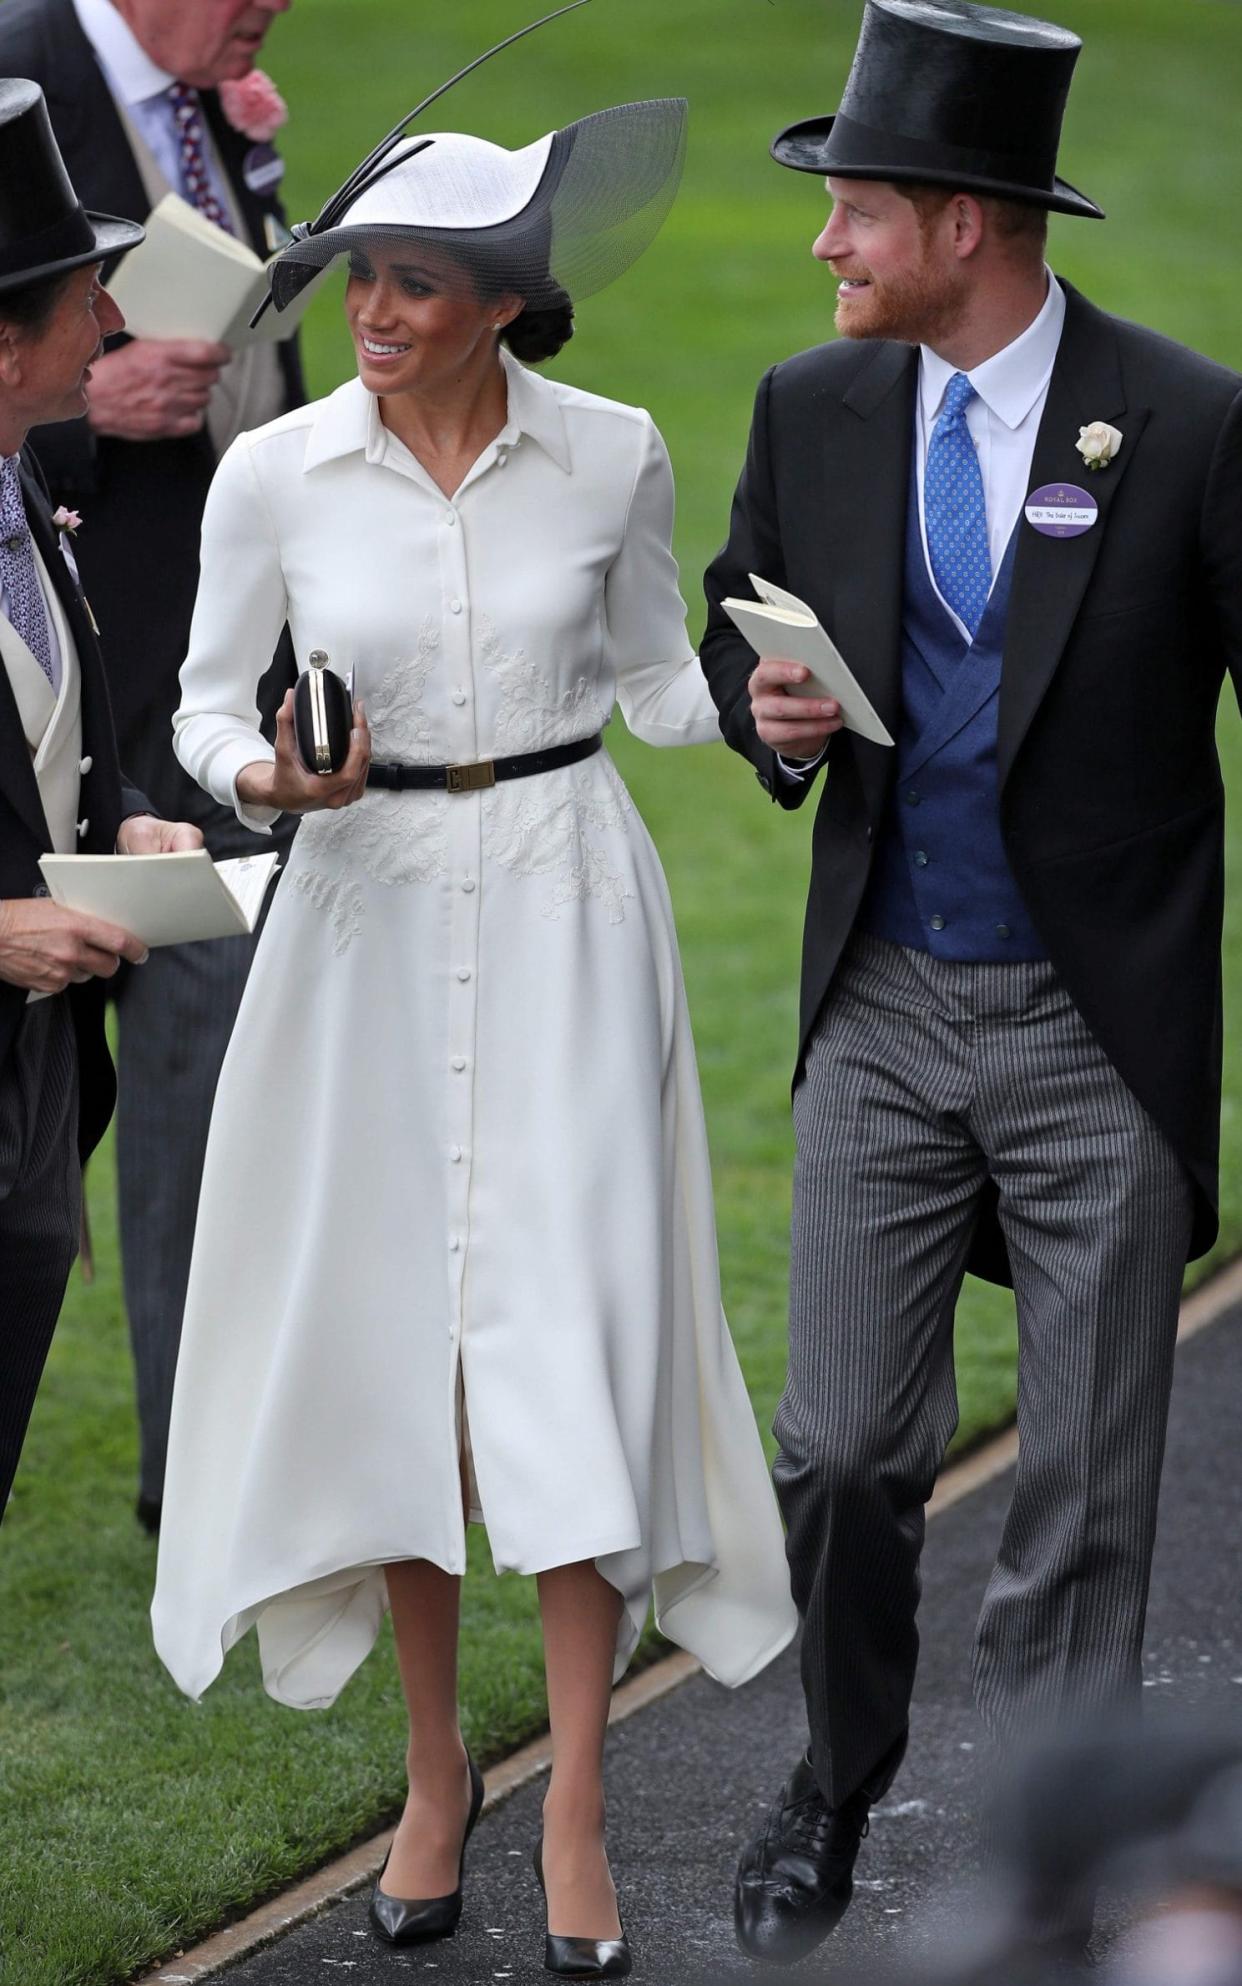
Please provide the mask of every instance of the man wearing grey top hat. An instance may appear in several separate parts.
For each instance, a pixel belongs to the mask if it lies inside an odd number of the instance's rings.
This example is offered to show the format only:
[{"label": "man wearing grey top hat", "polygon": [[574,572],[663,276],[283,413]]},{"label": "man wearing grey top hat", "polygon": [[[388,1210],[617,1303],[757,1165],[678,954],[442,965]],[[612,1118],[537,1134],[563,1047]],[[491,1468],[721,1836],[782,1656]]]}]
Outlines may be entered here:
[{"label": "man wearing grey top hat", "polygon": [[[1046,213],[1103,218],[1094,203],[1055,174],[1061,120],[1080,41],[1061,27],[964,0],[870,0],[840,112],[791,126],[773,144],[779,163],[825,177],[834,206],[814,251],[837,275],[837,341],[775,366],[762,382],[727,543],[709,571],[704,662],[727,736],[782,807],[799,807],[819,784],[802,974],[789,1376],[775,1427],[811,1741],[739,1866],[736,1927],[746,1950],[780,1962],[810,1951],[845,1911],[869,1806],[889,1785],[905,1750],[925,1505],[956,1420],[951,1321],[966,1267],[1014,1284],[1018,1310],[1020,1459],[1007,1523],[977,1629],[974,1683],[981,1714],[996,1737],[1080,1707],[1135,1701],[1182,1271],[1217,1232],[1223,800],[1213,725],[1223,674],[1242,675],[1242,380],[1220,366],[1100,311],[1045,267]],[[757,574],[810,604],[894,737],[892,747],[863,739],[779,652],[758,662],[722,609]]]},{"label": "man wearing grey top hat", "polygon": [[77,583],[69,542],[74,517],[51,503],[38,466],[23,446],[32,426],[82,417],[92,365],[123,317],[99,282],[102,262],[143,239],[141,226],[82,209],[57,149],[41,90],[29,80],[0,80],[0,1516],[5,1505],[79,1236],[82,1162],[98,1141],[110,1117],[116,1088],[104,1035],[102,993],[123,959],[141,967],[146,955],[142,942],[120,927],[52,904],[38,864],[43,853],[157,853],[197,848],[203,839],[197,827],[156,819],[143,795],[122,782],[93,618]]}]

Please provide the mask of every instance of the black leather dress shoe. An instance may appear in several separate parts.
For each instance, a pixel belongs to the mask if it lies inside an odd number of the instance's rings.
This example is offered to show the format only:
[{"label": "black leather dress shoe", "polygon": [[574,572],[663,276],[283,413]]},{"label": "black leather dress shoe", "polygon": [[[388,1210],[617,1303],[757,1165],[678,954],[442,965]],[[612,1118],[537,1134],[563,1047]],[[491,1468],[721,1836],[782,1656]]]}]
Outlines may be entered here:
[{"label": "black leather dress shoe", "polygon": [[468,1757],[471,1792],[471,1801],[460,1855],[457,1887],[450,1895],[429,1899],[400,1899],[386,1893],[381,1886],[387,1858],[374,1887],[368,1913],[371,1930],[385,1943],[402,1946],[445,1938],[453,1935],[462,1913],[462,1888],[466,1847],[481,1810],[484,1794],[484,1781],[473,1760]]},{"label": "black leather dress shoe", "polygon": [[[561,1977],[586,1980],[617,1979],[630,1975],[633,1961],[623,1928],[619,1939],[599,1940],[546,1932],[544,1970]],[[535,1873],[546,1902],[546,1889],[542,1865],[542,1841],[534,1849],[533,1861]]]},{"label": "black leather dress shoe", "polygon": [[854,1865],[861,1842],[868,1830],[870,1798],[862,1789],[835,1809],[827,1807],[816,1781],[807,1755],[800,1760],[772,1808],[763,1828],[742,1853],[735,1886],[735,1926],[739,1945],[752,1959],[790,1965],[815,1949],[840,1921],[852,1897]]}]

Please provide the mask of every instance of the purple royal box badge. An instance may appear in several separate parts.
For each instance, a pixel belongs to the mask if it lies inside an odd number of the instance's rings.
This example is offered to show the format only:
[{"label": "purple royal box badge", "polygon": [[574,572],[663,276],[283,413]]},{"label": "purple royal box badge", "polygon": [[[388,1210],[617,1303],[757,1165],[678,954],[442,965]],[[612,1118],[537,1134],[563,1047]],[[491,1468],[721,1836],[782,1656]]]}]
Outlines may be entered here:
[{"label": "purple royal box badge", "polygon": [[1070,538],[1082,535],[1096,524],[1099,512],[1098,503],[1088,490],[1070,483],[1055,483],[1042,486],[1029,494],[1025,506],[1025,517],[1034,529],[1044,535],[1056,538]]}]

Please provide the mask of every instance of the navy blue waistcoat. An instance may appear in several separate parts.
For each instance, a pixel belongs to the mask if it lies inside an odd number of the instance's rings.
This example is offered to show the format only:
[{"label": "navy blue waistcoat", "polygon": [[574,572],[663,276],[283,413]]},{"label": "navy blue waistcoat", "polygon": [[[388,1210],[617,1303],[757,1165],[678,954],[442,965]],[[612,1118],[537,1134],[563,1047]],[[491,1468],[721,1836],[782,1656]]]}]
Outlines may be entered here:
[{"label": "navy blue waistcoat", "polygon": [[917,477],[911,474],[905,553],[902,655],[903,716],[896,745],[896,778],[859,919],[860,928],[880,938],[951,960],[1033,960],[1047,957],[1010,870],[1001,838],[997,776],[997,737],[1001,667],[1020,520],[1014,531],[973,644],[968,644],[937,595],[928,570],[920,526]]}]

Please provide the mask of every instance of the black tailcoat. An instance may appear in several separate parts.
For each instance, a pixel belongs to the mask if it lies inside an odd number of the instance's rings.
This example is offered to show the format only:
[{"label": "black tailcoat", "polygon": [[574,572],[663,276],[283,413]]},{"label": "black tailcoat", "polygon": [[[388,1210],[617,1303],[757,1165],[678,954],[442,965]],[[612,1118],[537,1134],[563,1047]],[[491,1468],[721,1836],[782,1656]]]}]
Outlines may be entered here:
[{"label": "black tailcoat", "polygon": [[[39,429],[32,438],[55,499],[82,510],[85,527],[76,548],[84,584],[99,623],[122,758],[133,767],[165,765],[174,787],[161,796],[168,807],[184,799],[181,776],[171,756],[171,716],[179,701],[177,675],[184,657],[197,584],[200,520],[217,457],[206,429],[186,438],[139,442],[96,436],[86,421]],[[0,74],[25,76],[42,85],[55,134],[74,187],[87,208],[142,222],[149,216],[149,200],[106,81],[70,0],[5,0],[0,7]],[[242,211],[252,246],[261,258],[271,251],[264,232],[268,217],[283,218],[274,193],[256,195],[245,186],[241,165],[252,143],[226,123],[215,91],[203,91],[203,110]],[[289,408],[305,401],[296,338],[278,345]],[[294,673],[288,651],[264,689],[260,707],[268,723]],[[154,729],[162,762],[148,742]]]},{"label": "black tailcoat", "polygon": [[[1225,670],[1242,695],[1242,378],[1150,331],[1105,315],[1067,285],[1067,318],[1035,447],[1029,488],[1065,480],[1091,489],[1100,519],[1084,536],[1057,541],[1021,522],[1004,654],[999,716],[1000,816],[1008,861],[1051,959],[1106,1054],[1182,1156],[1196,1187],[1195,1255],[1216,1236],[1222,1023],[1223,795],[1214,724]],[[753,761],[764,786],[784,807],[800,806],[817,782],[786,780],[753,728],[746,685],[756,659],[719,606],[725,595],[750,596],[749,571],[787,587],[813,607],[894,736],[899,728],[903,551],[913,444],[918,352],[905,344],[839,340],[775,366],[760,383],[746,463],[735,497],[729,539],[706,575],[709,618],[701,655],[729,743]],[[893,774],[893,753],[843,730],[831,739],[817,810],[804,941],[798,1067],[860,908]],[[1119,428],[1124,442],[1108,468],[1088,473],[1075,447],[1081,427],[1098,419]],[[994,1222],[984,1221],[972,1267],[1003,1277]]]},{"label": "black tailcoat", "polygon": [[[47,494],[32,460],[23,459],[21,480],[27,519],[71,628],[81,672],[82,757],[91,764],[81,780],[80,812],[89,825],[78,846],[79,853],[114,853],[118,826],[128,815],[150,810],[144,795],[125,785],[119,770],[107,689],[98,644],[78,588],[61,553]],[[47,894],[37,862],[53,848],[29,751],[7,671],[0,664],[0,900]],[[97,978],[69,990],[78,1048],[80,1076],[79,1147],[83,1161],[98,1142],[110,1118],[115,1098],[115,1079],[104,1033],[104,981]],[[26,1004],[26,990],[0,980],[0,1067],[6,1061]]]}]

